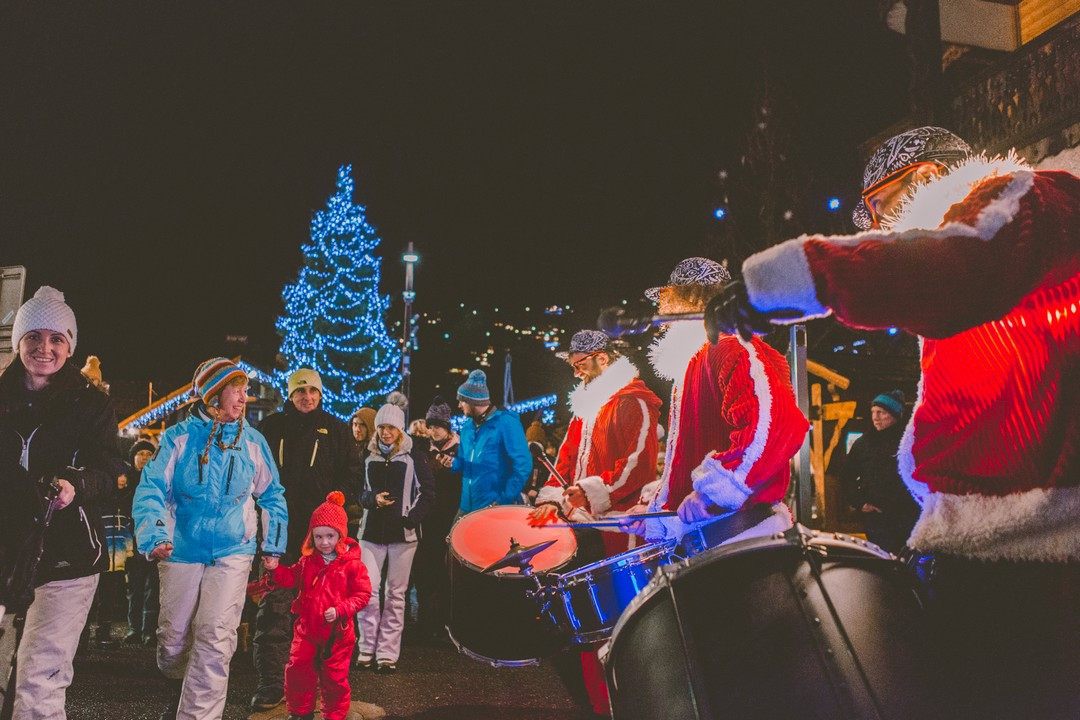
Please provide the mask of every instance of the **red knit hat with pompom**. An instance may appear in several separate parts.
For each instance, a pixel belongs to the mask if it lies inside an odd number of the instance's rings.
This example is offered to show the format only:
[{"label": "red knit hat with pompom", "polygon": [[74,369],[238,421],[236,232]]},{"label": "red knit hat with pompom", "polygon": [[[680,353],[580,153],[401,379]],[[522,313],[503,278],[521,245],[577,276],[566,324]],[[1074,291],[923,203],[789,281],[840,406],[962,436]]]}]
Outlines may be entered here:
[{"label": "red knit hat with pompom", "polygon": [[344,507],[345,495],[339,491],[332,491],[326,496],[326,501],[318,506],[312,514],[307,537],[302,548],[302,554],[308,555],[315,551],[312,541],[312,530],[317,527],[330,527],[340,534],[339,549],[344,539],[348,536],[347,517]]}]

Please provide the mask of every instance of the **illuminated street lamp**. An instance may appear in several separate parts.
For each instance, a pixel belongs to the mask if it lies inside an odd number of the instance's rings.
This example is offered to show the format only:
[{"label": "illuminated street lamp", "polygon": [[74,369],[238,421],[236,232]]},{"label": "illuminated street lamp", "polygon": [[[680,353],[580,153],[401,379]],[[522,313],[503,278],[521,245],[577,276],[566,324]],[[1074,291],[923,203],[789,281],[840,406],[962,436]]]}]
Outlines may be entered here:
[{"label": "illuminated street lamp", "polygon": [[401,381],[400,390],[408,399],[410,395],[411,363],[411,351],[416,348],[416,324],[412,312],[412,304],[415,299],[416,294],[413,288],[414,272],[414,265],[419,261],[419,257],[414,248],[413,242],[409,242],[402,259],[405,264],[405,287],[403,292],[404,308],[404,313],[402,329],[403,336],[401,368]]}]

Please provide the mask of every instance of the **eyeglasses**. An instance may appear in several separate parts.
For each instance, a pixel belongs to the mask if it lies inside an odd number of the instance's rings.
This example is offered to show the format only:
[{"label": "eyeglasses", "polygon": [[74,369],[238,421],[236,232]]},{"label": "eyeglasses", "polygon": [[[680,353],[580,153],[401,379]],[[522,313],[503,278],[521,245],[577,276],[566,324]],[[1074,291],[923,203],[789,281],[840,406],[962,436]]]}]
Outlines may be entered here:
[{"label": "eyeglasses", "polygon": [[575,370],[581,370],[584,363],[590,359],[601,353],[603,351],[596,351],[588,354],[576,361],[569,362],[570,366]]},{"label": "eyeglasses", "polygon": [[893,186],[907,179],[918,170],[924,167],[939,168],[938,162],[925,161],[906,166],[886,176],[876,183],[862,192],[861,196],[864,205],[870,214],[872,225],[878,225],[880,220],[870,200],[884,190]]}]

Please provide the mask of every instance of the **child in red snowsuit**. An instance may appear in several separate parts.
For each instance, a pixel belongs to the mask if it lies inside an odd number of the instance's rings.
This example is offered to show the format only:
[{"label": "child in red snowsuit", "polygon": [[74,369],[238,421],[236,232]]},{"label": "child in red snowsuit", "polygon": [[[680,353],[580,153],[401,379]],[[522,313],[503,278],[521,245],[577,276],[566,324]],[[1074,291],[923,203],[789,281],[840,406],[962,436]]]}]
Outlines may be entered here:
[{"label": "child in red snowsuit", "polygon": [[355,637],[353,617],[370,602],[371,587],[357,541],[347,536],[347,517],[343,508],[344,494],[335,491],[313,512],[300,560],[293,566],[273,566],[272,583],[282,587],[299,587],[299,593],[291,608],[296,617],[289,661],[285,669],[285,696],[289,717],[301,720],[312,718],[315,707],[316,684],[322,696],[321,716],[326,720],[344,720],[349,711],[350,695],[348,676]]}]

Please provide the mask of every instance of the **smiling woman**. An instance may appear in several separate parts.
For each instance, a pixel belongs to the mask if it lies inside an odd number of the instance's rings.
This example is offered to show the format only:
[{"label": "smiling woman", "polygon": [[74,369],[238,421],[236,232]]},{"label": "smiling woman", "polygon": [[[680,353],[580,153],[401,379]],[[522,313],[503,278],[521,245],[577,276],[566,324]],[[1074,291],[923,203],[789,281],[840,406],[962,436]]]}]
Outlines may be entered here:
[{"label": "smiling woman", "polygon": [[[27,614],[18,656],[14,717],[46,716],[64,718],[65,693],[73,678],[73,657],[97,587],[99,574],[108,568],[108,554],[102,551],[105,534],[96,503],[111,494],[123,466],[116,450],[117,425],[110,398],[89,384],[70,360],[77,343],[77,328],[74,313],[64,301],[64,293],[44,286],[18,310],[11,335],[19,354],[0,377],[0,465],[6,469],[20,465],[26,473],[12,475],[28,485],[18,497],[40,496],[50,480],[60,489],[53,503],[54,514],[42,540],[43,553],[34,582],[36,589]],[[43,503],[34,503],[15,511],[41,518]]]}]

